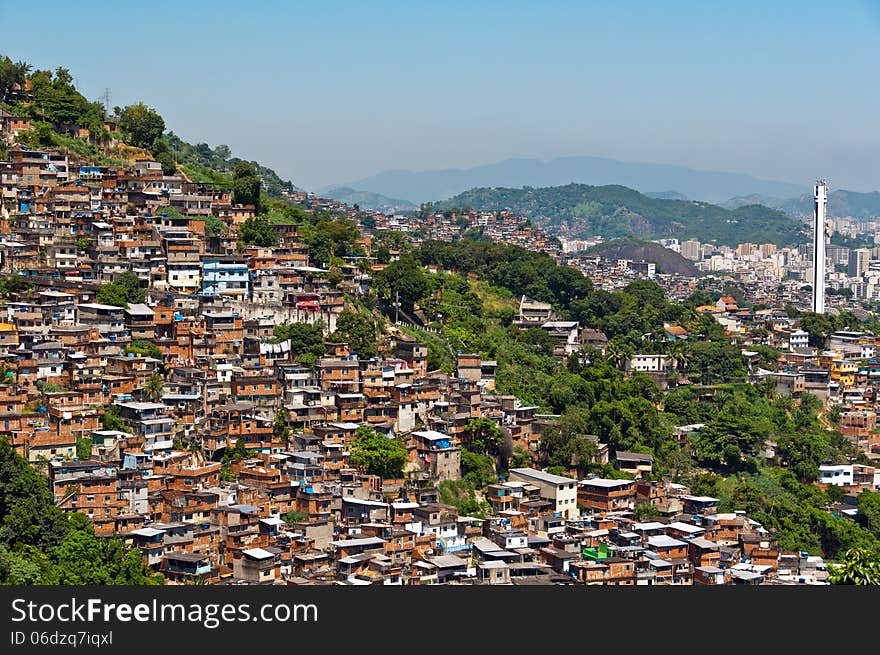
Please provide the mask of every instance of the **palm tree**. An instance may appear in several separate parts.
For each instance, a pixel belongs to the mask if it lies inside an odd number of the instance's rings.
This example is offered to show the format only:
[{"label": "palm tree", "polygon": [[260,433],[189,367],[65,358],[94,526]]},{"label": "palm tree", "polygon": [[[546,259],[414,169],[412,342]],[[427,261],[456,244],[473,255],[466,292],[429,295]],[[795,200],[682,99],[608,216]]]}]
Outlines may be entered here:
[{"label": "palm tree", "polygon": [[687,376],[688,354],[687,349],[684,343],[679,341],[672,341],[668,347],[668,354],[674,361],[678,374],[687,380]]},{"label": "palm tree", "polygon": [[158,402],[161,400],[164,390],[164,384],[160,376],[153,374],[147,380],[144,387],[144,394],[146,398],[154,402]]},{"label": "palm tree", "polygon": [[18,83],[23,85],[32,70],[32,66],[30,64],[23,61],[19,61],[14,65],[14,69],[15,73]]},{"label": "palm tree", "polygon": [[617,367],[619,359],[621,355],[621,350],[619,341],[613,339],[607,343],[604,352],[604,354],[606,361]]}]

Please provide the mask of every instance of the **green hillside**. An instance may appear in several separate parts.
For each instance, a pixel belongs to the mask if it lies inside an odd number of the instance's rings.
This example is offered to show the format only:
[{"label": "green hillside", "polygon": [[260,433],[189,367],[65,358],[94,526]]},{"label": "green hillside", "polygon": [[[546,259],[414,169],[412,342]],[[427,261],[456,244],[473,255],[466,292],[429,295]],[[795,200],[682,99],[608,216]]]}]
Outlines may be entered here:
[{"label": "green hillside", "polygon": [[[170,131],[165,137],[175,158],[190,178],[196,181],[227,183],[231,185],[232,173],[238,163],[245,160],[233,156],[228,146],[220,145],[213,148],[204,143],[193,145],[186,142]],[[265,192],[271,198],[279,198],[284,191],[291,192],[296,188],[289,180],[284,180],[273,170],[255,162],[257,171],[262,180]]]},{"label": "green hillside", "polygon": [[759,205],[749,205],[730,210],[703,202],[651,198],[632,189],[620,185],[598,186],[570,184],[565,186],[538,188],[475,188],[433,206],[440,209],[467,208],[486,210],[506,208],[530,218],[539,227],[573,238],[600,235],[607,239],[628,236],[647,238],[671,237],[691,238],[731,245],[746,241],[784,245],[801,242],[801,224],[782,212]]}]

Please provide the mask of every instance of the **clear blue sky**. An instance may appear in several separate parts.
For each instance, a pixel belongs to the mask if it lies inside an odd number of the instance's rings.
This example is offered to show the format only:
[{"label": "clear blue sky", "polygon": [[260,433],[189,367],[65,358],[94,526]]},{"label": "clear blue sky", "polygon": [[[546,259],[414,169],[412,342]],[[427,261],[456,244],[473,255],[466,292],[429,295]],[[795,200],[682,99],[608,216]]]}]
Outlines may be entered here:
[{"label": "clear blue sky", "polygon": [[109,87],[112,106],[142,100],[160,110],[169,128],[191,142],[227,143],[236,155],[264,162],[307,189],[345,182],[391,168],[422,169],[471,166],[513,157],[547,158],[583,154],[739,172],[801,183],[823,174],[835,188],[880,189],[880,0],[718,1],[497,2],[484,0],[431,2],[254,2],[155,0],[146,3],[41,1],[38,12],[31,3],[0,0],[0,52],[43,68],[68,67],[85,95],[95,100]]}]

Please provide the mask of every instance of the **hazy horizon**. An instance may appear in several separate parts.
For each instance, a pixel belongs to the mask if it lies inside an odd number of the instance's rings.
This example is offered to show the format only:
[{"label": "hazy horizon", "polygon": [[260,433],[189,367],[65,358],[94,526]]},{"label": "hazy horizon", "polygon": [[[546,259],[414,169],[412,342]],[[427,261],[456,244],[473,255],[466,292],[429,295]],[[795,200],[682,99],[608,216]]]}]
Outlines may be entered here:
[{"label": "hazy horizon", "polygon": [[[833,187],[868,192],[880,188],[880,87],[874,82],[880,57],[880,1],[850,0],[834,4],[786,1],[769,6],[750,0],[730,6],[681,1],[662,5],[642,1],[577,3],[550,1],[539,6],[514,2],[447,3],[429,7],[391,2],[260,3],[259,11],[223,0],[186,3],[152,2],[150,8],[95,1],[88,8],[48,0],[39,14],[40,29],[53,35],[51,48],[35,37],[34,14],[25,4],[0,1],[0,23],[28,29],[6,29],[0,52],[39,68],[67,67],[85,96],[98,100],[109,89],[111,107],[143,100],[164,115],[168,129],[192,143],[228,144],[236,156],[257,160],[309,191],[344,184],[389,170],[423,171],[474,167],[513,158],[546,160],[582,155],[750,175],[800,185],[825,176]],[[98,15],[114,17],[99,29]]]}]

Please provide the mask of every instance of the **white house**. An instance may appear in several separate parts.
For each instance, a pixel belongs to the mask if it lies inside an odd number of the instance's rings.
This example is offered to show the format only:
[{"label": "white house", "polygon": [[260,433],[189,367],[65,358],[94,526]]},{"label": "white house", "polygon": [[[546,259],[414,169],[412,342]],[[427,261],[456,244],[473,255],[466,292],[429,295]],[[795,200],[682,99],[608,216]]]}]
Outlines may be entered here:
[{"label": "white house", "polygon": [[829,484],[839,486],[847,486],[852,484],[853,480],[853,466],[845,464],[838,464],[834,465],[821,465],[819,468],[819,484]]},{"label": "white house", "polygon": [[665,355],[653,354],[635,354],[626,364],[626,368],[627,372],[663,372],[670,368],[669,363],[669,357]]},{"label": "white house", "polygon": [[576,518],[579,512],[577,506],[577,481],[568,477],[555,475],[531,468],[512,468],[509,473],[512,481],[520,481],[527,482],[539,487],[541,497],[554,503],[554,511],[569,519]]}]

